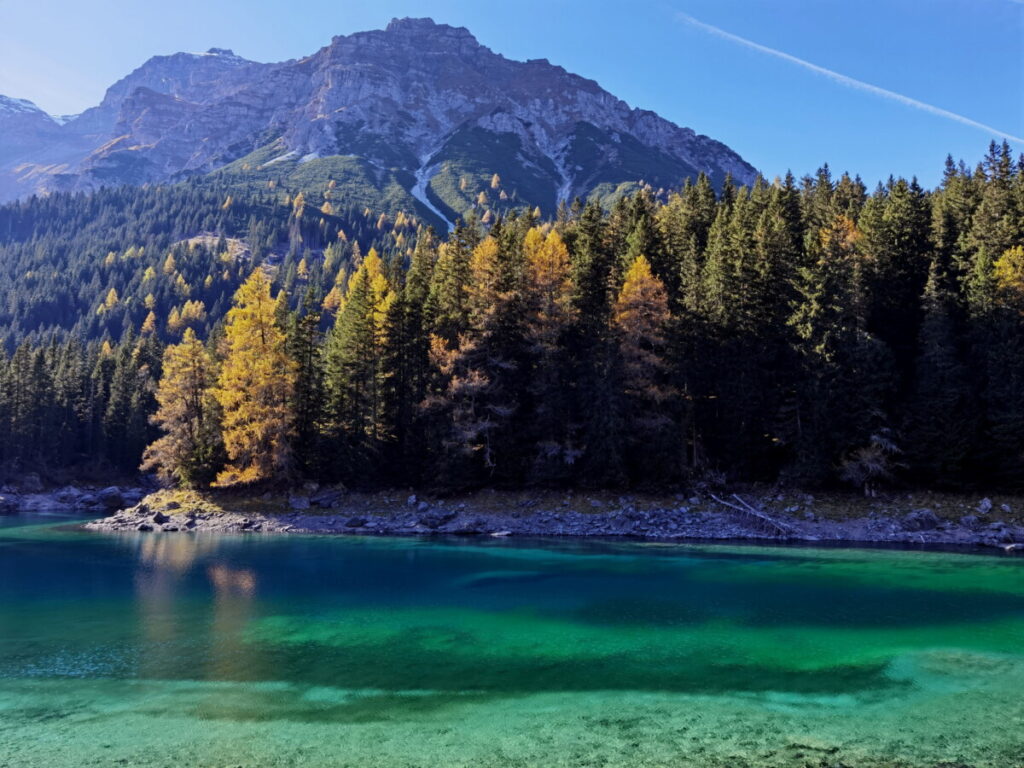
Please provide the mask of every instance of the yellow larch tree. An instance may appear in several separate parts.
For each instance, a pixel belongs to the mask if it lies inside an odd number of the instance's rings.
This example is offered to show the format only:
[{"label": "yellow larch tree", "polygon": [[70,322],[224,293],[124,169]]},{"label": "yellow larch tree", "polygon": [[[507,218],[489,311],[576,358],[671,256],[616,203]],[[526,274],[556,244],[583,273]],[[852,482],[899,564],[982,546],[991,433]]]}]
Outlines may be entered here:
[{"label": "yellow larch tree", "polygon": [[188,328],[180,344],[168,346],[164,353],[163,374],[156,393],[158,409],[149,420],[165,434],[146,448],[141,466],[142,470],[156,470],[161,477],[189,486],[204,484],[211,479],[215,470],[214,463],[220,449],[220,442],[210,388],[213,381],[214,364],[201,341]]},{"label": "yellow larch tree", "polygon": [[621,364],[621,391],[623,399],[623,435],[628,450],[624,452],[635,472],[645,471],[649,474],[671,474],[682,459],[678,444],[673,435],[671,413],[678,393],[670,383],[666,333],[670,317],[668,295],[663,283],[653,275],[648,260],[641,254],[635,259],[626,272],[623,284],[613,308],[612,318]]},{"label": "yellow larch tree", "polygon": [[526,289],[529,300],[530,314],[529,323],[535,343],[553,345],[557,339],[557,335],[566,325],[572,312],[571,305],[572,287],[570,279],[570,257],[567,247],[557,231],[552,230],[545,235],[544,229],[535,226],[528,231],[524,240],[524,251],[526,274]]},{"label": "yellow larch tree", "polygon": [[295,384],[296,364],[287,354],[285,332],[275,323],[275,305],[269,280],[263,270],[257,268],[236,293],[232,309],[227,313],[221,370],[213,393],[222,410],[223,438],[229,464],[217,477],[217,486],[229,486],[261,482],[286,474],[291,468],[290,443],[293,419],[290,405]]}]

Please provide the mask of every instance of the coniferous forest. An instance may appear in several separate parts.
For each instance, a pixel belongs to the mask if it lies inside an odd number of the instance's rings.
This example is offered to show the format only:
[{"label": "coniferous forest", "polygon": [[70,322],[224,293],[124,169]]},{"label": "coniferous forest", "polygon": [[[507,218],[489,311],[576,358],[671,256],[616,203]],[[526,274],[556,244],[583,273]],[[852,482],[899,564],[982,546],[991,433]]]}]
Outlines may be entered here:
[{"label": "coniferous forest", "polygon": [[332,198],[332,188],[288,190],[280,183],[245,195],[217,176],[167,187],[107,189],[88,196],[59,194],[0,207],[0,461],[6,471],[64,472],[101,467],[128,473],[142,467],[184,484],[230,486],[321,479],[354,487],[419,486],[451,490],[479,487],[557,486],[671,488],[701,479],[875,488],[887,484],[954,488],[981,485],[1019,489],[1024,481],[1024,163],[996,144],[975,168],[950,161],[936,190],[899,178],[870,191],[859,179],[822,169],[812,176],[714,188],[704,176],[676,191],[645,189],[605,210],[595,203],[564,206],[551,220],[529,210],[498,216],[487,210],[442,238],[410,216],[346,208]]}]

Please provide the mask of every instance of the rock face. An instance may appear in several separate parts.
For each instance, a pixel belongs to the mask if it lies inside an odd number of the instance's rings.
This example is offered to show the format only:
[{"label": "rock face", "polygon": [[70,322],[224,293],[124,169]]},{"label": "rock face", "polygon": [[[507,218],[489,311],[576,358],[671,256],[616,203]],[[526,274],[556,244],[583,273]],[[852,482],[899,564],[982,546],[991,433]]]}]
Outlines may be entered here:
[{"label": "rock face", "polygon": [[7,198],[31,192],[168,181],[233,165],[253,173],[268,166],[276,172],[333,158],[332,174],[360,174],[380,186],[397,184],[416,213],[438,224],[463,214],[481,192],[511,203],[537,205],[551,213],[559,202],[596,192],[607,195],[644,181],[656,188],[674,186],[704,170],[718,184],[728,173],[744,184],[753,180],[756,171],[725,145],[620,101],[594,83],[543,60],[511,61],[479,44],[469,31],[420,19],[401,19],[382,30],[335,37],[329,45],[307,58],[275,64],[249,62],[225,50],[155,57],[109,89],[101,104],[62,125],[29,104],[16,115],[21,126],[17,148],[0,129],[0,175],[6,176]]}]

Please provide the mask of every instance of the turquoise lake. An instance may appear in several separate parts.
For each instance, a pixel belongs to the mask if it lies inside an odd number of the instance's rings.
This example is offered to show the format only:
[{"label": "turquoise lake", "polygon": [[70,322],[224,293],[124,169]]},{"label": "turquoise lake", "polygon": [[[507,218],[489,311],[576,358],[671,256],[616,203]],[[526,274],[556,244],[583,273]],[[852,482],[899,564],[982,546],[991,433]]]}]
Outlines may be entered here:
[{"label": "turquoise lake", "polygon": [[21,518],[0,518],[0,766],[6,768],[106,766],[464,766],[937,767],[1013,768],[1024,765],[1024,558],[926,552],[548,541],[380,539],[89,533]]}]

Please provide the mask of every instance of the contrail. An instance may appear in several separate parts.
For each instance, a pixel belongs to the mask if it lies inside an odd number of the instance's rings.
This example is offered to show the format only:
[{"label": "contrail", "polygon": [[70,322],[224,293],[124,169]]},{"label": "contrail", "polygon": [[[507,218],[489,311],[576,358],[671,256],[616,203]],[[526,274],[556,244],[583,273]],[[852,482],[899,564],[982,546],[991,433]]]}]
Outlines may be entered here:
[{"label": "contrail", "polygon": [[723,39],[792,63],[851,88],[873,94],[931,114],[969,126],[1017,143],[1024,144],[1024,139],[961,115],[884,88],[867,83],[820,66],[779,50],[765,46],[701,21],[683,12],[677,12],[677,19]]}]

